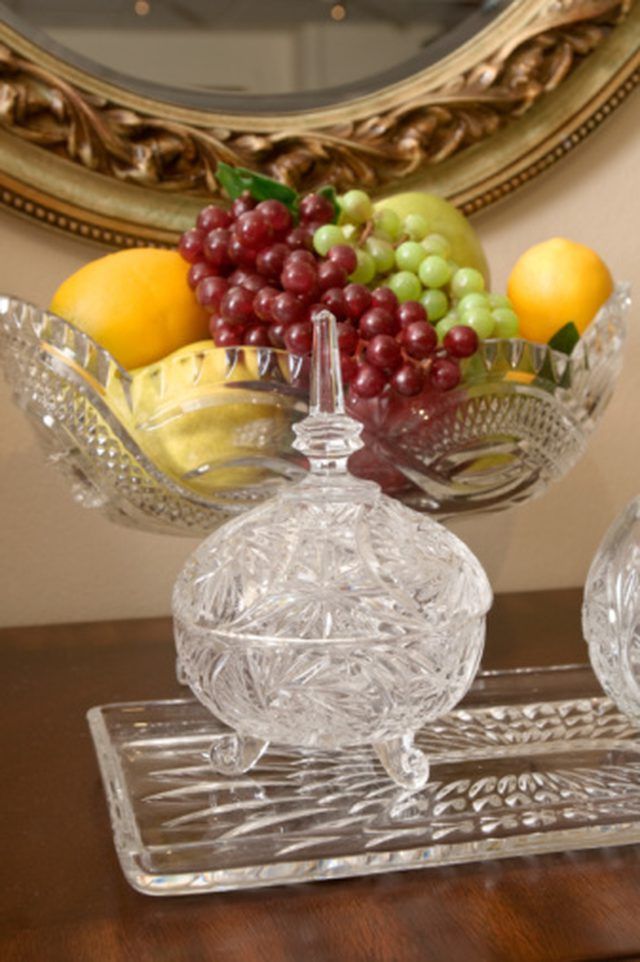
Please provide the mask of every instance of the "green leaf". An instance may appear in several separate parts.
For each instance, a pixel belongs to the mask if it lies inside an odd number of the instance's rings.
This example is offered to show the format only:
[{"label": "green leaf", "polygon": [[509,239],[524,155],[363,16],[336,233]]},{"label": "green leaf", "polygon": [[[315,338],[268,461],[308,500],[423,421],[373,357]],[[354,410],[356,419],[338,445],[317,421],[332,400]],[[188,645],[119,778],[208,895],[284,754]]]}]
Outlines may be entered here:
[{"label": "green leaf", "polygon": [[294,189],[277,181],[243,167],[234,167],[223,162],[219,162],[216,171],[217,179],[229,197],[233,201],[245,191],[249,191],[252,197],[257,201],[269,199],[277,199],[287,206],[293,213],[297,214],[298,195]]},{"label": "green leaf", "polygon": [[549,341],[548,345],[554,350],[570,355],[580,339],[580,335],[576,326],[573,322],[569,322],[557,331]]},{"label": "green leaf", "polygon": [[337,223],[340,213],[340,209],[335,188],[331,185],[325,185],[315,192],[327,199],[332,205],[334,212],[333,223]]}]

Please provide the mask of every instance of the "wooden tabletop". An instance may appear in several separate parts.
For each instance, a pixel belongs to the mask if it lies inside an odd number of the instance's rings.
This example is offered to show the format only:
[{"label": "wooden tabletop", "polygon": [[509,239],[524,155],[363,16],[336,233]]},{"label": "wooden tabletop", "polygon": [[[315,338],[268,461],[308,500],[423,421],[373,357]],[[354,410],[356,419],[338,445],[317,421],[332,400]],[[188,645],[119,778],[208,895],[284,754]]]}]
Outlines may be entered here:
[{"label": "wooden tabletop", "polygon": [[[103,792],[85,718],[86,709],[98,703],[178,695],[169,619],[134,621],[0,630],[3,667],[2,705],[0,902],[2,911],[0,955],[1,962],[431,962],[615,960],[640,959],[640,846],[521,858],[247,892],[154,899],[134,892],[125,881],[116,859]],[[490,619],[484,668],[586,661],[579,620],[579,590],[504,595],[497,599]]]}]

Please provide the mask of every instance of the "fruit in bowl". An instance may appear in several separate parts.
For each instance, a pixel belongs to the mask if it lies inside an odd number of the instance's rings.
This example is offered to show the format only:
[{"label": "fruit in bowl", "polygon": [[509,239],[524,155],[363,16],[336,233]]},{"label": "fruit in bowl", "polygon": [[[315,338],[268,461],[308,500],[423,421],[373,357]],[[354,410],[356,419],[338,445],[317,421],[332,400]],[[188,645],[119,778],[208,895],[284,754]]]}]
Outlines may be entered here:
[{"label": "fruit in bowl", "polygon": [[[51,307],[113,351],[125,367],[105,384],[106,397],[133,452],[139,450],[159,476],[177,484],[179,495],[225,511],[241,510],[305,467],[292,446],[294,424],[306,411],[312,320],[317,309],[328,307],[337,318],[342,371],[349,411],[363,423],[365,446],[349,462],[353,473],[379,482],[385,491],[421,510],[442,514],[503,506],[537,493],[574,463],[609,395],[620,360],[626,293],[618,290],[606,304],[608,270],[595,254],[569,241],[552,241],[524,253],[509,280],[509,296],[488,289],[488,270],[478,237],[459,212],[435,195],[415,193],[374,203],[361,189],[339,196],[330,188],[300,198],[289,188],[249,172],[220,165],[219,176],[229,195],[230,207],[207,205],[180,240],[178,252],[126,251],[100,259],[63,284]],[[166,325],[162,299],[144,296],[137,260],[144,255],[146,288],[171,298],[178,263],[184,324]],[[565,277],[589,261],[600,280],[580,303],[581,284],[566,285]],[[92,296],[83,301],[84,271],[106,283],[117,262],[116,294],[88,284]],[[130,284],[138,307],[134,324],[125,325],[117,302],[126,304]],[[151,359],[140,363],[142,345],[125,342],[144,339],[144,329],[150,332]],[[95,305],[111,304],[116,303],[96,321]],[[546,310],[554,298],[569,314]],[[171,258],[173,274],[166,271],[164,258]]]}]

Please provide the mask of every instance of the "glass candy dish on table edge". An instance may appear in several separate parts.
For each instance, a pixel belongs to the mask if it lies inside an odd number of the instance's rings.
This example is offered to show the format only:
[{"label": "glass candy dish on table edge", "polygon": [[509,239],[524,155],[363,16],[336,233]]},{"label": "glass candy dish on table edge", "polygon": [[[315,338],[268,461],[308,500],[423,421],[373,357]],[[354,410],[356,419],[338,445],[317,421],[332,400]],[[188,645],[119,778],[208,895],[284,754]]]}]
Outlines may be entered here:
[{"label": "glass candy dish on table edge", "polygon": [[377,484],[350,475],[346,461],[361,445],[361,425],[345,413],[335,318],[325,309],[315,319],[309,416],[295,426],[294,447],[305,455],[311,468],[296,485],[280,489],[274,498],[220,527],[192,554],[176,582],[173,595],[174,632],[181,671],[197,698],[231,729],[212,741],[212,766],[224,775],[238,775],[251,769],[270,744],[332,750],[371,743],[389,775],[405,789],[419,789],[428,781],[428,759],[412,744],[415,731],[452,708],[464,696],[477,671],[484,642],[485,618],[493,596],[482,566],[463,543],[442,526],[384,495]]},{"label": "glass candy dish on table edge", "polygon": [[[282,485],[299,479],[308,468],[305,457],[293,447],[293,427],[308,411],[308,361],[271,348],[189,348],[139,372],[125,372],[107,352],[66,321],[18,299],[0,296],[0,359],[15,400],[38,431],[50,460],[68,475],[78,502],[101,510],[111,519],[145,529],[196,536],[269,497]],[[348,411],[363,422],[364,447],[352,456],[349,467],[354,474],[380,483],[386,493],[417,510],[443,517],[506,507],[542,493],[552,481],[564,475],[578,460],[609,399],[621,364],[630,289],[620,284],[569,356],[523,339],[483,341],[478,353],[464,363],[461,386],[447,393],[426,391],[414,398],[385,397],[349,404]]]},{"label": "glass candy dish on table edge", "polygon": [[606,533],[592,561],[585,586],[583,606],[583,631],[588,644],[591,665],[603,688],[620,710],[636,724],[640,726],[640,495],[628,504]]}]

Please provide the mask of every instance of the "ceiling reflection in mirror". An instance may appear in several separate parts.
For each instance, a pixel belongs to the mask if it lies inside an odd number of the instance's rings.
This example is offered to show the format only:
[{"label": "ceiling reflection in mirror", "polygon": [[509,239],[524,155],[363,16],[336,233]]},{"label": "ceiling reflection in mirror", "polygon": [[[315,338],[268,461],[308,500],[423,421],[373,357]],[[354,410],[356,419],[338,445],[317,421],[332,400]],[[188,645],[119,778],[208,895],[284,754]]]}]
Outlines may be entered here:
[{"label": "ceiling reflection in mirror", "polygon": [[211,104],[240,109],[317,106],[364,94],[406,77],[441,58],[478,32],[506,5],[507,0],[262,0],[42,0],[4,0],[9,11],[75,55],[144,85],[155,84],[181,92],[179,99],[201,107],[205,95]]}]

